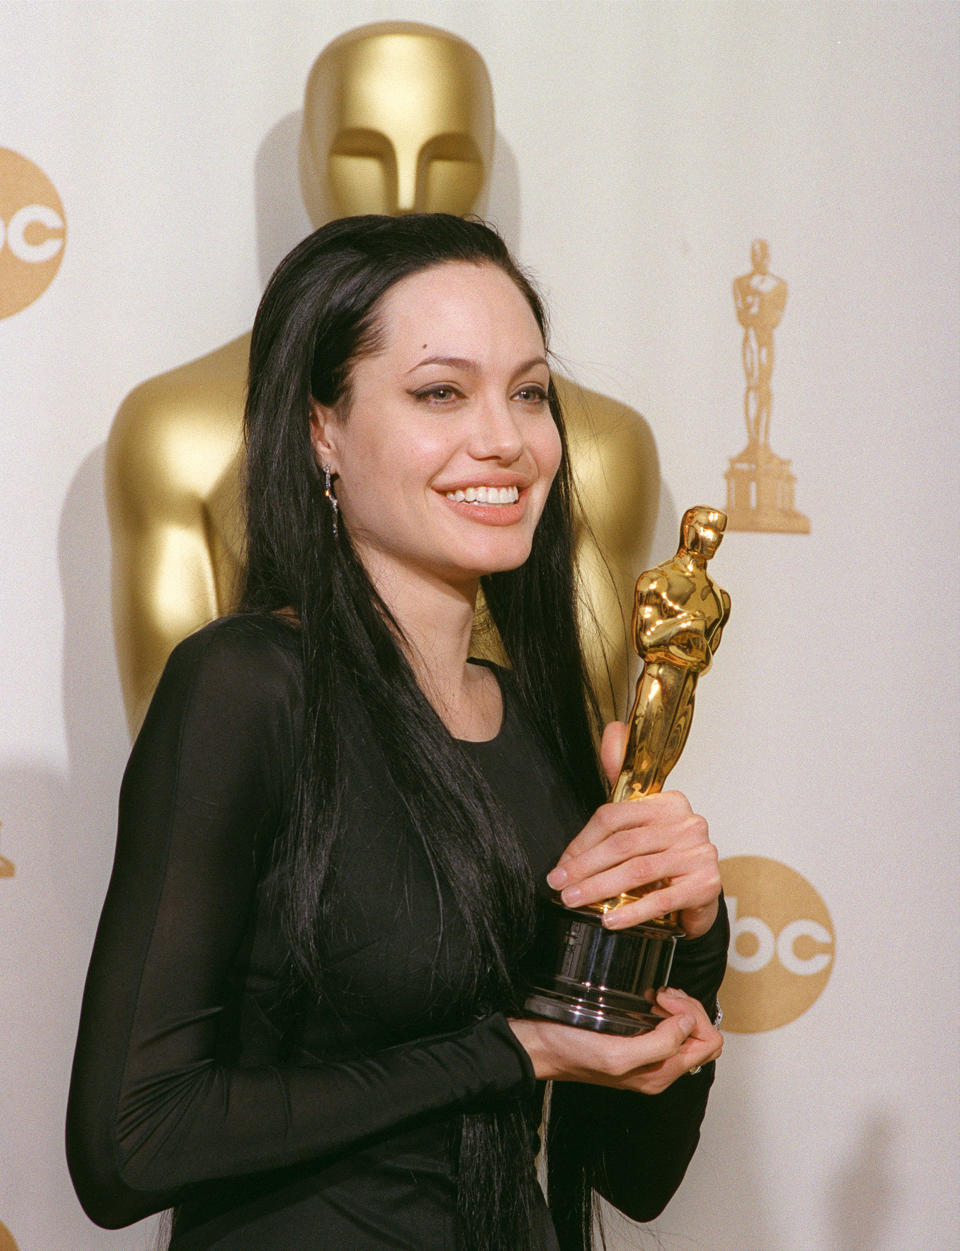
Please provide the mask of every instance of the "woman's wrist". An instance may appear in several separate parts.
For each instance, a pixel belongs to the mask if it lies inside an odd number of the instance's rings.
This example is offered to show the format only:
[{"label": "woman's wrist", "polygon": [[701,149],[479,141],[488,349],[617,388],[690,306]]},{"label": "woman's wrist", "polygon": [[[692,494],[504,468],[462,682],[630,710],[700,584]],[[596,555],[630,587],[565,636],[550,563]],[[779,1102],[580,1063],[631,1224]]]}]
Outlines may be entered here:
[{"label": "woman's wrist", "polygon": [[708,904],[681,912],[681,922],[685,931],[685,937],[690,941],[694,941],[705,936],[715,926],[719,911],[719,897],[714,899]]},{"label": "woman's wrist", "polygon": [[519,1045],[527,1056],[528,1061],[537,1080],[550,1080],[558,1075],[550,1064],[549,1053],[541,1038],[537,1022],[533,1020],[516,1018],[507,1018],[507,1022]]}]

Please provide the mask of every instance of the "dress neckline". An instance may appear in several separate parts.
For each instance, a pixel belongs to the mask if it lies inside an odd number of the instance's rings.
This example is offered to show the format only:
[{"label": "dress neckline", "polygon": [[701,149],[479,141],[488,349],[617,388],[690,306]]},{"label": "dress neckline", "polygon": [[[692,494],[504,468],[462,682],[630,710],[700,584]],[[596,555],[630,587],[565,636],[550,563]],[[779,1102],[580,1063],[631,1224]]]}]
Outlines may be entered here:
[{"label": "dress neckline", "polygon": [[507,719],[507,700],[501,667],[489,660],[477,657],[468,657],[467,663],[480,665],[490,670],[499,688],[501,703],[501,717],[499,726],[492,737],[485,739],[470,739],[456,738],[456,741],[469,747],[481,747],[496,743],[503,734]]}]

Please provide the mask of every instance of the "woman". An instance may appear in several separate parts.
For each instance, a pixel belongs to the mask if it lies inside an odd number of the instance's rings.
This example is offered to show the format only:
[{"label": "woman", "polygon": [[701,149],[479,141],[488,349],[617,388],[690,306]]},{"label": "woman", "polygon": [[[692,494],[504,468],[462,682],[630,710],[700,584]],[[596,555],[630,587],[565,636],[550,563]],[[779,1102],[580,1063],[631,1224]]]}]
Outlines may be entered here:
[{"label": "woman", "polygon": [[[596,1188],[636,1218],[649,1220],[670,1197],[694,1148],[721,1039],[711,1022],[727,944],[715,858],[704,824],[679,795],[605,806],[575,620],[568,477],[560,412],[550,380],[542,305],[496,235],[482,224],[436,215],[337,220],[302,242],[272,276],[254,325],[246,417],[248,574],[241,612],[190,637],[172,655],[132,754],[121,794],[117,856],[86,989],[68,1116],[68,1152],[75,1186],[91,1218],[114,1227],[173,1206],[173,1248],[575,1248],[589,1243],[589,1194]],[[681,990],[660,995],[663,1024],[639,1039],[617,1039],[519,1016],[536,891],[560,887],[567,902],[589,902],[666,877],[670,883],[610,918],[629,925],[677,907],[688,935],[676,963]],[[510,670],[469,660],[475,601],[481,587]],[[551,1222],[533,1171],[545,1079],[554,1079],[549,1133]],[[606,768],[615,772],[625,727],[612,726],[602,740]]]}]

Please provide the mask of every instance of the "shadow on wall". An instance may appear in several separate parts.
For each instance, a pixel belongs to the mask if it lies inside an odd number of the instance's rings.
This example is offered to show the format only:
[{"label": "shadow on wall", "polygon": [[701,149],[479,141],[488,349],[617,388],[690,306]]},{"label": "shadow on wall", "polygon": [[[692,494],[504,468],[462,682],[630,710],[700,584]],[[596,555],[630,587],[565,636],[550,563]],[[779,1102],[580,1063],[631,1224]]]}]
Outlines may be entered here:
[{"label": "shadow on wall", "polygon": [[521,212],[519,166],[514,152],[501,133],[496,131],[486,207],[483,214],[504,238],[511,251],[519,250],[521,226]]},{"label": "shadow on wall", "polygon": [[[635,1241],[611,1242],[609,1251],[710,1251],[771,1251],[788,1245],[764,1204],[757,1204],[757,1196],[763,1194],[777,1165],[756,1148],[764,1139],[762,1095],[756,1077],[756,1059],[752,1045],[740,1045],[743,1036],[728,1035],[708,1106],[699,1145],[677,1194],[665,1210]],[[742,1241],[742,1212],[750,1211],[751,1240],[748,1245]],[[804,1244],[799,1240],[788,1244],[796,1249]],[[731,1144],[738,1145],[733,1155]]]},{"label": "shadow on wall", "polygon": [[303,112],[298,111],[285,116],[268,131],[258,149],[254,162],[254,185],[258,264],[262,289],[283,257],[302,239],[312,232],[313,227],[302,200],[298,174],[298,151]]},{"label": "shadow on wall", "polygon": [[[111,868],[115,840],[117,797],[129,746],[117,672],[110,604],[110,552],[103,484],[105,448],[102,444],[87,456],[70,485],[61,514],[58,543],[64,626],[62,686],[68,769],[59,807],[52,815],[50,835],[50,869],[61,912],[62,959],[72,979],[64,1010],[67,1039],[64,1098],[87,963]],[[89,1225],[77,1206],[77,1229],[87,1231],[88,1243],[77,1233],[71,1247],[139,1247],[152,1245],[152,1221],[113,1235]],[[62,1143],[62,1127],[54,1140]]]},{"label": "shadow on wall", "polygon": [[[63,1145],[66,1098],[84,978],[113,855],[117,790],[128,747],[113,650],[109,594],[109,551],[102,481],[104,452],[102,445],[87,457],[69,487],[60,516],[58,551],[63,609],[62,697],[67,763],[62,771],[47,761],[3,760],[0,776],[4,822],[16,836],[15,875],[1,882],[4,935],[2,974],[4,1032],[0,1041],[4,1127],[16,1143],[3,1170],[4,1209],[0,1215],[11,1227],[0,1230],[0,1248],[14,1247],[13,1230],[22,1246],[69,1247],[74,1251],[148,1246],[147,1228],[112,1235],[96,1229],[82,1214],[69,1181]],[[42,1194],[41,1205],[27,1200]]]},{"label": "shadow on wall", "polygon": [[892,1151],[898,1128],[892,1116],[886,1110],[876,1110],[864,1116],[846,1160],[842,1165],[828,1195],[827,1212],[833,1246],[851,1248],[875,1248],[891,1245],[886,1229],[899,1204],[902,1186],[898,1185],[892,1159]]},{"label": "shadow on wall", "polygon": [[[102,444],[87,456],[70,485],[61,516],[58,545],[64,620],[62,691],[75,825],[87,812],[97,825],[84,824],[83,829],[98,839],[105,835],[112,852],[117,788],[129,746],[122,707],[113,638],[110,593],[110,553],[103,485],[105,448]],[[104,819],[109,820],[105,832],[97,828]]]},{"label": "shadow on wall", "polygon": [[[61,886],[64,873],[81,876],[85,868],[81,837],[64,838],[64,824],[70,806],[66,776],[43,759],[4,759],[0,767],[0,786],[5,822],[16,836],[16,875],[0,882],[0,993],[2,997],[0,1049],[0,1251],[15,1251],[17,1246],[75,1246],[59,1218],[74,1205],[62,1144],[67,1085],[77,1022],[77,1011],[89,944],[77,925]],[[52,1241],[51,1222],[59,1222],[59,1240]],[[45,1198],[37,1212],[36,1196]]]}]

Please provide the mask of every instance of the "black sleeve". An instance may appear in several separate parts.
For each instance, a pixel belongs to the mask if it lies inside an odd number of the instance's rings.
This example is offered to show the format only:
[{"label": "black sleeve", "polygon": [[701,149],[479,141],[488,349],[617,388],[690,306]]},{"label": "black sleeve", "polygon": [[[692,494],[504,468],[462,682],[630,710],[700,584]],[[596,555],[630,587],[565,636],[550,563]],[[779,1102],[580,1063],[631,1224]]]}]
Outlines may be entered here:
[{"label": "black sleeve", "polygon": [[[575,1083],[555,1083],[552,1090],[548,1131],[551,1157],[550,1203],[562,1208],[565,1194],[577,1190],[584,1167],[589,1185],[635,1221],[650,1221],[660,1213],[678,1188],[697,1145],[715,1065],[708,1063],[698,1074],[684,1075],[659,1095],[652,1096]],[[722,897],[718,917],[710,931],[699,939],[678,941],[670,982],[700,1000],[711,1019],[716,1016],[717,994],[725,972],[729,927]]]},{"label": "black sleeve", "polygon": [[87,1214],[100,1225],[118,1228],[175,1203],[189,1187],[205,1180],[252,1173],[338,1152],[417,1117],[474,1103],[529,1094],[534,1085],[531,1065],[503,1018],[495,1015],[458,1032],[393,1047],[375,1055],[308,1068],[277,1065],[243,1069],[218,1062],[216,1042],[229,973],[254,908],[260,868],[282,816],[293,773],[294,713],[300,689],[293,653],[238,620],[209,627],[174,650],[130,759],[121,791],[116,856],[86,984],[68,1108],[67,1153],[73,1182]]}]

